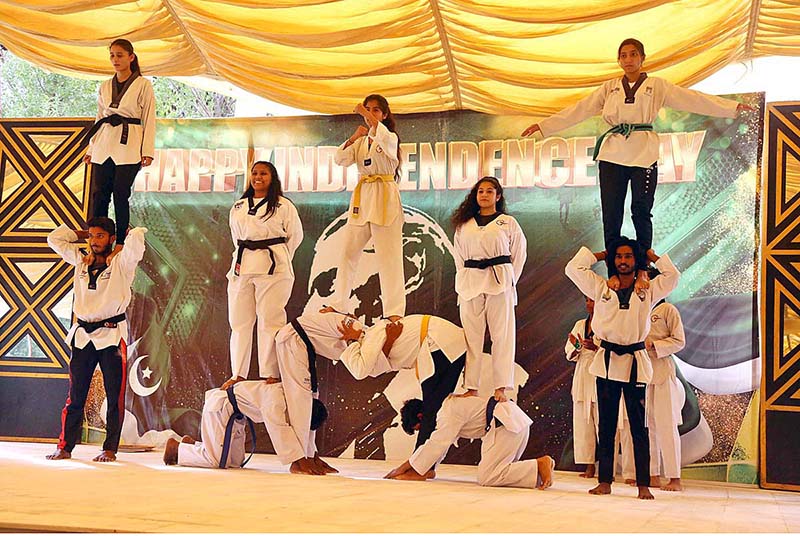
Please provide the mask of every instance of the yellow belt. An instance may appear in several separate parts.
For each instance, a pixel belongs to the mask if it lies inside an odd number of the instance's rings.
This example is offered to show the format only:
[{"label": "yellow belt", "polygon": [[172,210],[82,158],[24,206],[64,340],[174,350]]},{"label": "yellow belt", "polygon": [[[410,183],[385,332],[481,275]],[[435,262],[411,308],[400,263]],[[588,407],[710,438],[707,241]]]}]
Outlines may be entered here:
[{"label": "yellow belt", "polygon": [[[422,319],[421,327],[420,332],[420,348],[427,337],[428,332],[428,328],[431,315],[424,315]],[[415,371],[417,379],[419,379],[418,358],[415,362]]]},{"label": "yellow belt", "polygon": [[[368,183],[383,182],[387,183],[394,182],[395,180],[393,175],[387,175],[373,174],[371,175],[361,175],[354,191],[353,198],[352,218],[359,218],[362,183]],[[388,210],[389,196],[389,192],[384,189],[383,196],[383,214],[385,215]]]}]

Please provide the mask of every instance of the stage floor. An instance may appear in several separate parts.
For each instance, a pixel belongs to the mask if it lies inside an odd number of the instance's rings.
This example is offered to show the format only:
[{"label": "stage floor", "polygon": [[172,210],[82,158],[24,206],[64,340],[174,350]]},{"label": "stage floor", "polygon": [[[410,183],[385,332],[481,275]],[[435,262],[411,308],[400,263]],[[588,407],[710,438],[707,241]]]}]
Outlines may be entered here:
[{"label": "stage floor", "polygon": [[245,470],[215,470],[163,466],[160,452],[121,454],[118,463],[100,464],[89,461],[100,450],[94,446],[77,446],[71,460],[54,462],[44,459],[54,445],[0,442],[0,531],[157,532],[676,532],[800,532],[800,494],[688,481],[682,494],[654,491],[656,501],[636,501],[634,488],[617,484],[612,496],[596,497],[586,493],[590,483],[573,473],[557,472],[554,486],[546,491],[503,488],[483,488],[475,485],[476,467],[447,465],[439,468],[436,481],[423,483],[381,480],[396,463],[379,461],[328,459],[342,473],[320,477],[290,475],[272,455],[255,455]]}]

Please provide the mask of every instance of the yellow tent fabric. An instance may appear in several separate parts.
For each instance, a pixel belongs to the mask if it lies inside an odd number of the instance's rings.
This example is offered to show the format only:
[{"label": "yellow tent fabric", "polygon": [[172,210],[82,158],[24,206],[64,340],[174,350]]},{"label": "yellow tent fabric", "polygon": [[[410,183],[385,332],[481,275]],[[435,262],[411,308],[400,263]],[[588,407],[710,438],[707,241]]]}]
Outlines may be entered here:
[{"label": "yellow tent fabric", "polygon": [[121,36],[134,42],[145,75],[176,76],[203,75],[228,81],[255,94],[293,107],[327,113],[347,113],[366,93],[379,92],[388,97],[395,112],[421,112],[468,109],[491,113],[525,113],[540,117],[554,113],[621,72],[616,62],[617,45],[625,37],[636,37],[646,44],[645,71],[686,86],[705,78],[727,64],[763,55],[800,55],[800,1],[794,0],[501,0],[145,0],[130,2],[119,0],[0,0],[0,42],[15,54],[52,71],[68,74],[110,76],[106,46]]}]

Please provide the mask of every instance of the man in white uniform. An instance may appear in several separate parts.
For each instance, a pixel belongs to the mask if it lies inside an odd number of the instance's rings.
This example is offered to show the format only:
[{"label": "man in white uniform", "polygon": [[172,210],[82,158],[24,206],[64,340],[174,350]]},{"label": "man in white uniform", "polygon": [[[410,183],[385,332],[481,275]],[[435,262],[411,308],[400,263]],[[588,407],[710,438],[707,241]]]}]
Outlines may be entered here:
[{"label": "man in white uniform", "polygon": [[[275,380],[256,380],[238,382],[227,390],[213,389],[206,391],[201,423],[201,436],[203,441],[199,442],[188,436],[184,437],[180,444],[170,437],[165,448],[164,463],[168,465],[221,468],[243,467],[245,463],[245,428],[246,420],[257,423],[264,423],[279,459],[283,464],[290,465],[290,472],[306,472],[301,469],[305,455],[292,429],[287,422],[285,397],[281,383]],[[327,415],[323,412],[313,418],[312,427],[316,429]],[[254,430],[251,425],[251,434],[254,438]]]},{"label": "man in white uniform", "polygon": [[[128,329],[125,312],[131,300],[131,289],[137,265],[143,257],[145,249],[144,235],[148,229],[136,227],[129,232],[126,246],[106,264],[106,260],[113,250],[116,233],[115,223],[105,216],[89,219],[87,231],[72,231],[63,224],[48,235],[48,245],[68,263],[74,266],[74,294],[73,311],[77,319],[66,336],[65,342],[71,345],[70,376],[69,394],[61,418],[62,429],[56,451],[46,458],[53,460],[70,458],[72,450],[79,439],[85,404],[94,370],[98,364],[101,368],[107,401],[106,434],[102,452],[93,461],[106,462],[115,460],[124,416],[127,366],[126,344]],[[91,255],[76,241],[87,238]],[[83,259],[91,259],[92,264],[86,264]]]},{"label": "man in white uniform", "polygon": [[[637,485],[640,499],[654,499],[649,490],[649,445],[644,412],[645,385],[651,381],[653,371],[644,341],[650,330],[650,315],[653,305],[665,297],[678,285],[679,273],[668,256],[658,257],[652,249],[647,251],[647,259],[655,263],[662,274],[646,289],[635,289],[636,267],[644,262],[637,243],[623,236],[619,241],[614,242],[607,252],[593,253],[583,246],[567,265],[565,271],[567,275],[585,295],[595,301],[592,326],[601,343],[589,370],[596,376],[599,420],[599,484],[589,492],[595,494],[610,494],[613,477],[614,443],[618,421],[620,395],[624,398],[633,438]],[[592,265],[608,256],[612,258],[620,281],[620,288],[614,291],[609,288],[606,280],[592,271]]]},{"label": "man in white uniform", "polygon": [[[552,485],[555,461],[549,456],[543,456],[533,460],[520,460],[528,442],[531,419],[512,401],[498,402],[493,398],[487,399],[477,396],[450,396],[444,402],[436,420],[436,429],[427,441],[417,448],[409,459],[384,478],[403,480],[424,480],[436,477],[434,467],[444,459],[450,447],[461,438],[482,440],[481,457],[478,467],[478,484],[482,486],[499,486],[546,489]],[[403,428],[410,433],[419,430],[423,416],[422,401],[413,399],[406,402],[401,412],[403,416]]]}]

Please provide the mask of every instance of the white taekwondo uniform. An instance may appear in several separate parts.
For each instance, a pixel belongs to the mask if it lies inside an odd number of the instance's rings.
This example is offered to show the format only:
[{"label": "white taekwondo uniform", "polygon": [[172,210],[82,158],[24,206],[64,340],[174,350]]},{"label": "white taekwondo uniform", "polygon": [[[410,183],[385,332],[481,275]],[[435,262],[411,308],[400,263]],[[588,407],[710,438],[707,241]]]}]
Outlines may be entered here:
[{"label": "white taekwondo uniform", "polygon": [[597,407],[596,378],[588,371],[597,350],[591,350],[582,345],[581,341],[585,338],[591,338],[599,348],[599,341],[592,332],[586,333],[587,319],[579,319],[569,333],[580,345],[579,349],[568,337],[565,347],[566,359],[575,363],[571,393],[573,401],[573,428],[574,460],[576,464],[594,464],[596,460],[597,426]]},{"label": "white taekwondo uniform", "polygon": [[416,449],[408,461],[416,472],[423,475],[444,459],[450,447],[461,438],[482,440],[481,457],[478,467],[478,484],[484,486],[499,486],[533,488],[537,486],[538,470],[537,460],[520,460],[528,442],[531,420],[513,401],[498,403],[494,409],[494,415],[487,429],[487,399],[475,396],[465,397],[450,396],[444,402],[437,416],[436,429],[428,440]]},{"label": "white taekwondo uniform", "polygon": [[[227,275],[228,283],[228,310],[231,329],[230,349],[232,376],[247,378],[249,372],[254,324],[258,323],[258,353],[259,377],[279,377],[278,366],[274,348],[275,333],[286,324],[285,308],[291,294],[294,281],[292,262],[293,255],[303,238],[302,225],[296,208],[288,199],[281,197],[273,214],[266,216],[266,204],[259,206],[267,198],[243,198],[234,203],[230,211],[229,221],[234,248],[231,267]],[[280,241],[282,238],[285,242],[262,247],[268,249],[246,249],[254,241]],[[241,257],[237,276],[237,260]]]},{"label": "white taekwondo uniform", "polygon": [[[276,453],[281,463],[287,465],[303,457],[304,453],[293,431],[287,422],[285,397],[281,383],[268,384],[261,380],[237,382],[234,386],[234,393],[239,410],[254,423],[264,423]],[[227,424],[234,410],[225,391],[216,388],[206,391],[201,423],[201,441],[194,444],[180,443],[178,451],[178,464],[183,466],[219,468]],[[245,458],[245,421],[241,420],[234,423],[231,438],[230,448],[225,468],[240,467]]]},{"label": "white taekwondo uniform", "polygon": [[405,315],[405,282],[402,232],[404,220],[399,188],[394,178],[400,163],[397,157],[398,136],[380,122],[368,134],[346,147],[346,142],[339,147],[334,158],[335,163],[341,166],[356,165],[360,179],[351,199],[345,230],[347,234],[342,259],[337,269],[334,292],[329,305],[340,311],[353,311],[349,305],[354,275],[364,248],[372,238],[377,260],[383,310],[384,317]]},{"label": "white taekwondo uniform", "polygon": [[[515,309],[517,298],[516,286],[522,272],[527,256],[527,245],[525,236],[518,222],[510,215],[497,213],[484,225],[479,225],[478,218],[487,221],[482,217],[472,218],[457,228],[454,237],[454,246],[456,270],[456,286],[461,322],[464,328],[468,348],[465,375],[465,388],[477,390],[480,376],[480,358],[483,353],[484,337],[487,325],[491,333],[494,389],[514,387],[514,366],[516,346],[516,332]],[[499,262],[485,267],[480,261]]]}]

